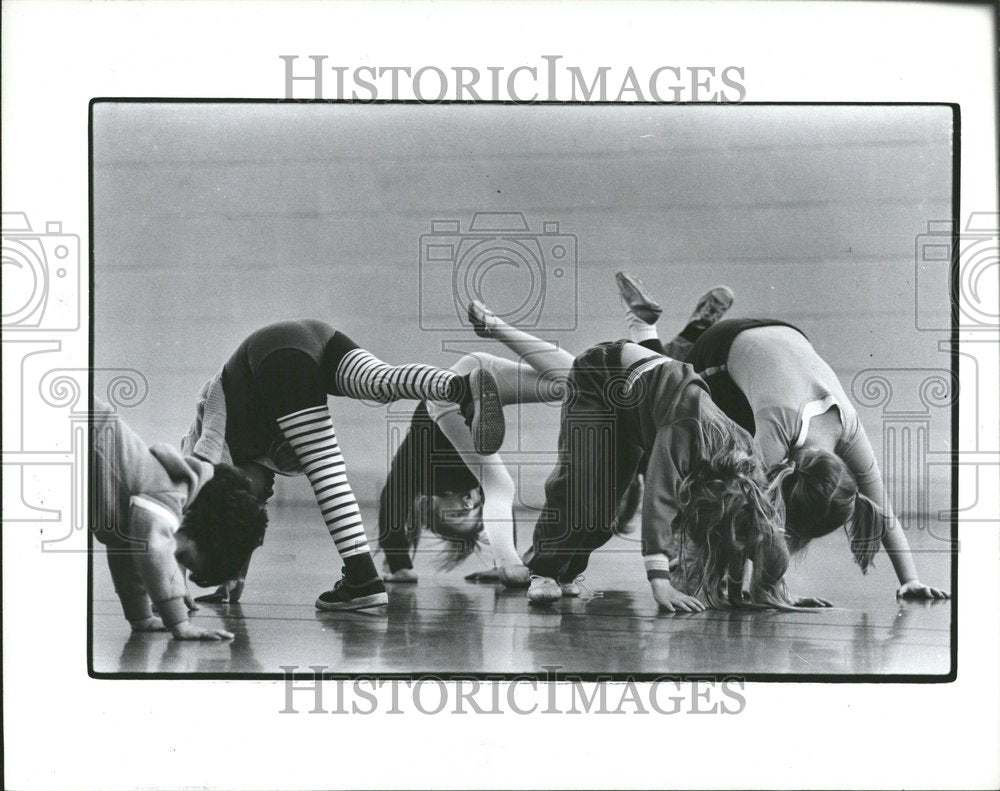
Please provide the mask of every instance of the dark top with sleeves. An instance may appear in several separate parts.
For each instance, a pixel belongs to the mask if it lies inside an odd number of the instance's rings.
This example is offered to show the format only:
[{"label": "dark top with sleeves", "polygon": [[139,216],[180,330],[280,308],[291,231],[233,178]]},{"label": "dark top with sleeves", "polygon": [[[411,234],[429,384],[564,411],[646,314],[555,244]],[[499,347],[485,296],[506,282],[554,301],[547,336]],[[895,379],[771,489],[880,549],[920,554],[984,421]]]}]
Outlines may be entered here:
[{"label": "dark top with sleeves", "polygon": [[626,410],[631,435],[642,454],[641,468],[645,473],[642,512],[643,555],[676,556],[676,539],[671,528],[677,513],[677,494],[683,480],[702,459],[704,452],[703,427],[710,423],[720,424],[728,431],[740,432],[739,428],[729,422],[710,396],[706,384],[690,365],[660,357],[647,359],[630,367],[626,382],[627,400],[634,400],[634,406]]},{"label": "dark top with sleeves", "polygon": [[380,495],[379,510],[379,542],[392,572],[405,568],[412,568],[410,553],[411,545],[416,543],[414,531],[420,528],[412,520],[415,499],[419,495],[443,495],[449,492],[462,492],[478,489],[479,481],[429,414],[425,402],[420,402],[413,414],[408,432],[393,459],[388,477]]},{"label": "dark top with sleeves", "polygon": [[235,463],[263,456],[279,457],[284,440],[276,422],[277,418],[308,408],[326,404],[327,395],[338,395],[333,375],[344,354],[357,346],[350,339],[323,322],[306,319],[280,322],[263,327],[250,335],[238,346],[223,368],[222,379],[226,400],[226,441]]}]

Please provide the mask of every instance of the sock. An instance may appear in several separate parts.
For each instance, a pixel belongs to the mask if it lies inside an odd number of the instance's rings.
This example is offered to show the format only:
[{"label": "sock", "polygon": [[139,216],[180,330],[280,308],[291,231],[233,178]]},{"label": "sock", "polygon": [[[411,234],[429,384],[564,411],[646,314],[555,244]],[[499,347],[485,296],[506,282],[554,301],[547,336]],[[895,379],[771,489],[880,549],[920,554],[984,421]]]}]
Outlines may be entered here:
[{"label": "sock", "polygon": [[348,582],[354,584],[358,584],[368,582],[379,576],[372,557],[368,552],[364,554],[354,555],[344,558],[345,577]]},{"label": "sock", "polygon": [[[355,582],[369,579],[375,573],[358,505],[347,478],[345,463],[334,430],[328,408],[324,405],[306,409],[278,418],[277,422],[284,436],[292,447],[310,482],[329,532],[346,567],[349,581]],[[367,568],[362,557],[368,557]],[[359,578],[354,576],[353,572],[363,575]],[[367,573],[368,566],[373,574]]]},{"label": "sock", "polygon": [[334,376],[337,389],[344,395],[361,400],[372,400],[386,404],[401,399],[451,401],[452,383],[458,377],[454,372],[421,364],[392,366],[382,361],[364,349],[354,349],[345,355],[338,366]]},{"label": "sock", "polygon": [[630,340],[635,343],[658,339],[658,334],[655,325],[646,323],[634,314],[631,310],[626,310],[626,324],[628,331]]}]

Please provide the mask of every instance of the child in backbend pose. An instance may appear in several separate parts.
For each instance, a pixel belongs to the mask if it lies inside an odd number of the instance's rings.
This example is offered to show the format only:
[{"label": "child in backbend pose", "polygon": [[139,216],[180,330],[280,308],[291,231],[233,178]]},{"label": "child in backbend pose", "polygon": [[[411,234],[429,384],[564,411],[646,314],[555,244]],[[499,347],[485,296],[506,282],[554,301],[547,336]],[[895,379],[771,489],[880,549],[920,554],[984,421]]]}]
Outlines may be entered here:
[{"label": "child in backbend pose", "polygon": [[[950,596],[946,591],[921,584],[907,540],[887,498],[873,449],[850,400],[830,366],[818,355],[801,330],[778,320],[730,319],[699,332],[689,333],[686,342],[694,341],[685,357],[710,385],[713,399],[727,415],[754,435],[771,478],[771,490],[784,511],[788,545],[794,553],[812,540],[845,526],[856,563],[867,572],[880,543],[885,547],[900,583],[896,596],[939,599]],[[659,349],[648,304],[655,304],[638,284],[625,298],[636,317],[637,340],[654,349]]]},{"label": "child in backbend pose", "polygon": [[196,583],[216,585],[232,577],[263,539],[267,514],[251,490],[250,482],[230,465],[213,465],[192,457],[183,457],[171,445],[147,446],[130,428],[116,419],[110,408],[96,399],[91,425],[91,463],[89,481],[89,526],[95,538],[105,546],[112,580],[126,618],[134,631],[159,631],[169,629],[177,640],[233,638],[228,631],[193,626],[188,619],[190,602],[182,568],[187,568]]},{"label": "child in backbend pose", "polygon": [[[528,574],[515,547],[513,514],[515,485],[498,452],[485,457],[476,453],[455,405],[429,400],[418,405],[405,438],[396,453],[380,497],[379,540],[385,554],[388,582],[417,582],[411,555],[424,528],[446,542],[438,566],[443,570],[452,569],[488,542],[500,582],[515,588],[528,585]],[[569,353],[506,325],[494,334],[520,355],[523,362],[515,362],[482,352],[464,356],[451,368],[457,375],[487,370],[496,381],[502,406],[559,400],[559,388],[573,360]],[[483,322],[492,314],[475,302],[469,313],[480,336],[491,337]]]},{"label": "child in backbend pose", "polygon": [[[379,526],[380,544],[386,556],[388,582],[417,582],[411,555],[424,528],[447,542],[439,568],[452,569],[488,542],[496,571],[495,576],[487,572],[468,577],[479,580],[497,579],[509,587],[527,587],[530,577],[516,549],[514,539],[514,483],[499,454],[484,457],[476,454],[454,405],[437,402],[419,403],[406,436],[395,456],[380,499]],[[461,358],[451,370],[464,374],[478,369],[490,371],[497,383],[500,401],[505,406],[541,402],[560,403],[574,356],[501,321],[478,301],[469,305],[469,318],[478,336],[496,339],[517,354],[521,361],[516,363],[487,353],[475,353]]]},{"label": "child in backbend pose", "polygon": [[[418,404],[409,430],[394,459],[380,498],[379,525],[380,545],[386,556],[388,582],[417,582],[411,555],[424,527],[447,543],[440,567],[448,570],[482,548],[484,536],[491,547],[496,574],[485,572],[467,577],[478,580],[497,579],[509,587],[525,587],[530,580],[513,543],[514,482],[498,454],[487,457],[476,455],[454,405],[430,402]],[[480,367],[488,370],[495,376],[503,405],[562,401],[566,380],[574,359],[571,354],[501,321],[479,302],[469,305],[469,320],[480,337],[497,339],[520,357],[518,364],[483,352],[465,356],[451,370],[465,374]],[[714,290],[702,297],[688,326],[703,329],[716,321],[725,312],[713,302]],[[627,492],[625,505],[615,524],[623,525],[638,506],[639,488],[634,485]],[[577,596],[581,590],[574,580],[561,587],[564,595]]]},{"label": "child in backbend pose", "polygon": [[[496,384],[488,370],[474,370],[464,375],[420,364],[390,366],[359,347],[350,338],[319,321],[303,320],[274,323],[251,334],[227,361],[220,374],[203,388],[198,415],[184,443],[192,453],[210,461],[230,459],[250,477],[262,502],[273,492],[274,474],[308,476],[323,517],[344,564],[343,579],[316,599],[316,607],[325,610],[354,610],[387,604],[386,592],[371,557],[357,502],[350,486],[327,403],[328,394],[385,403],[400,399],[430,399],[456,404],[472,433],[472,445],[479,454],[492,454],[502,442],[504,424]],[[242,593],[242,577],[221,588],[210,600],[237,600]]]},{"label": "child in backbend pose", "polygon": [[[624,494],[637,473],[645,474],[641,516],[644,561],[655,601],[665,610],[699,611],[709,607],[739,606],[789,608],[794,605],[781,583],[788,560],[778,512],[766,495],[767,481],[751,437],[713,405],[706,385],[689,366],[628,341],[598,344],[574,359],[562,410],[557,465],[545,485],[546,500],[525,561],[533,576],[528,593],[529,601],[539,604],[558,600],[588,564],[590,554],[612,537]],[[717,319],[725,309],[711,306],[717,288],[705,296],[690,324]],[[740,582],[737,593],[727,583]]]}]

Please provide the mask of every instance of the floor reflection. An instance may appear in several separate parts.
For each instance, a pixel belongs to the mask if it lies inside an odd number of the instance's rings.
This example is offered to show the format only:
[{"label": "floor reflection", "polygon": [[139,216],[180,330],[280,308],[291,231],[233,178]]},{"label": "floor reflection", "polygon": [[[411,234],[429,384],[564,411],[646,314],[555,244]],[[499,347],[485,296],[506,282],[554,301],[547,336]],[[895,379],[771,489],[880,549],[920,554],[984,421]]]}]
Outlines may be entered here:
[{"label": "floor reflection", "polygon": [[[947,674],[950,666],[951,602],[897,602],[891,565],[884,562],[864,577],[852,567],[850,557],[837,542],[819,543],[795,570],[795,589],[828,596],[838,608],[791,613],[708,612],[659,614],[635,552],[595,553],[585,584],[600,596],[565,599],[543,608],[529,607],[523,591],[507,591],[497,584],[469,584],[462,579],[471,567],[440,575],[421,567],[419,584],[390,586],[390,605],[383,610],[351,613],[316,612],[312,603],[318,593],[330,587],[335,558],[324,534],[291,529],[274,531],[254,563],[242,602],[235,605],[204,605],[194,619],[234,632],[235,640],[216,643],[181,643],[164,634],[130,634],[108,578],[95,573],[93,662],[96,672],[242,674],[282,674],[282,667],[324,666],[330,673],[541,673],[554,666],[566,673],[727,674]],[[924,552],[921,559],[924,581],[949,586],[949,555]]]}]

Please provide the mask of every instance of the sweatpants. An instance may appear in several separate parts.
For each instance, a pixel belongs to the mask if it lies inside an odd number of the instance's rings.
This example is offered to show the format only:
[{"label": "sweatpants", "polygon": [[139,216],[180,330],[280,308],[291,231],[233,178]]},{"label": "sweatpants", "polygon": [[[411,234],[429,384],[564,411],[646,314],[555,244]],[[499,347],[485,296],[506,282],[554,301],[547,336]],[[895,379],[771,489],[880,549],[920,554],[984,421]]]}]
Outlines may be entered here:
[{"label": "sweatpants", "polygon": [[561,410],[557,463],[545,484],[545,505],[535,526],[532,547],[526,552],[525,563],[533,574],[569,582],[585,570],[592,552],[602,546],[615,534],[619,513],[629,486],[641,465],[643,450],[639,441],[637,418],[630,411],[623,395],[626,373],[621,364],[622,341],[597,344],[576,358],[568,378],[567,395]]}]

